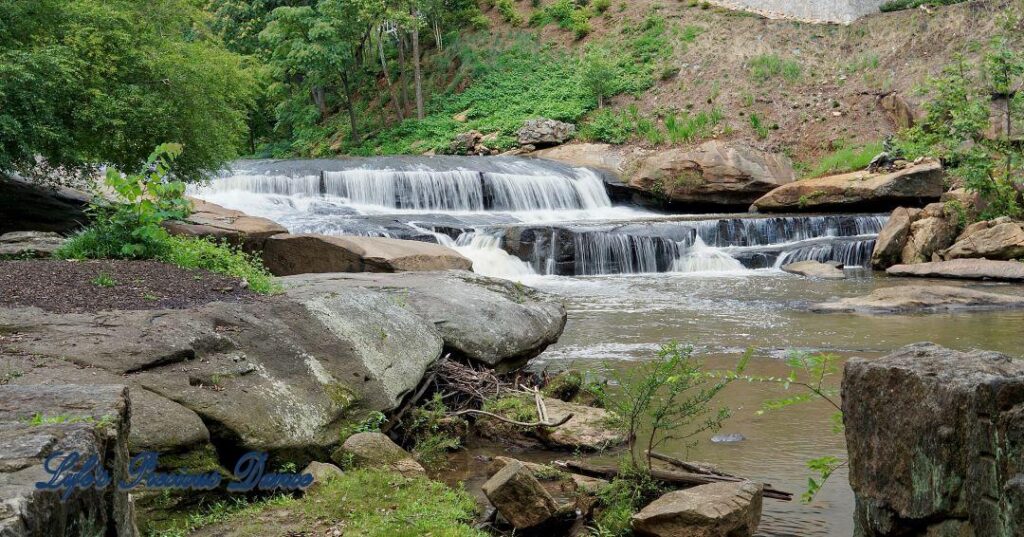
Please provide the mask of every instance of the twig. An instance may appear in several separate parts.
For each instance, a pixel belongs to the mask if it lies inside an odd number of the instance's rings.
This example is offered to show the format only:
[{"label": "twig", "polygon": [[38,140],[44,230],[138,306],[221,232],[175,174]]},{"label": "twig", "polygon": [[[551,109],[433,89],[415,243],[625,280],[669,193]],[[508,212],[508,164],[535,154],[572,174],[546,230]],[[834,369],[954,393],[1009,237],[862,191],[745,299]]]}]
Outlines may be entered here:
[{"label": "twig", "polygon": [[500,421],[519,426],[531,428],[542,427],[552,428],[561,426],[570,420],[574,415],[570,413],[557,422],[551,423],[540,421],[533,423],[522,422],[509,419],[496,414],[480,410],[468,409],[448,414],[450,416],[459,416],[468,414],[481,415],[496,419]]}]

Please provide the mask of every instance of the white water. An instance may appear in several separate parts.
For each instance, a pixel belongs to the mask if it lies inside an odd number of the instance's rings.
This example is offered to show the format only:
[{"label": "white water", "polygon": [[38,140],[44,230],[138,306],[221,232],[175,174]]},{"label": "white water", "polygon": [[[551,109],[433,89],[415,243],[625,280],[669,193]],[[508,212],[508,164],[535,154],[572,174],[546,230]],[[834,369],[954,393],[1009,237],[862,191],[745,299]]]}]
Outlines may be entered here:
[{"label": "white water", "polygon": [[736,259],[719,249],[707,246],[701,237],[697,236],[693,245],[680,257],[673,262],[672,272],[689,273],[720,272],[740,272],[748,270]]}]

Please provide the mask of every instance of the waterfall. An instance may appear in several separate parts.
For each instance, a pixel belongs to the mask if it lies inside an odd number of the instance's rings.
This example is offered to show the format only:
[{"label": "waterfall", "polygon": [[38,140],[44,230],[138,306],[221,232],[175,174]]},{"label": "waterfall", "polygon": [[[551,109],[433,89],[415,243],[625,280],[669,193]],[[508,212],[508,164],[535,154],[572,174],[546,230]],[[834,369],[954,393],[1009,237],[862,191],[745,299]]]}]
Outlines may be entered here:
[{"label": "waterfall", "polygon": [[309,175],[244,174],[225,176],[212,181],[208,185],[196,186],[190,186],[190,193],[197,195],[222,194],[232,192],[244,192],[256,194],[272,194],[282,196],[300,196],[311,197],[320,195],[320,174]]},{"label": "waterfall", "polygon": [[563,176],[511,174],[503,173],[484,173],[484,183],[489,195],[492,210],[506,211],[563,210],[595,209],[611,207],[611,202],[599,177],[589,170],[580,170],[576,177],[572,178]]},{"label": "waterfall", "polygon": [[473,272],[487,276],[496,277],[512,280],[518,280],[538,275],[531,265],[513,256],[502,248],[502,237],[500,232],[492,233],[474,231],[460,235],[457,240],[453,240],[448,236],[442,233],[437,233],[438,242],[455,250],[473,262]]},{"label": "waterfall", "polygon": [[449,171],[410,171],[355,169],[336,172],[325,172],[324,185],[325,194],[347,199],[350,204],[394,209],[448,211],[481,211],[485,209],[481,176],[480,172],[459,170]]},{"label": "waterfall", "polygon": [[576,275],[633,274],[659,272],[667,270],[668,260],[673,259],[679,254],[676,242],[658,237],[639,236],[615,233],[595,233],[577,234],[574,238],[575,254],[575,271]]},{"label": "waterfall", "polygon": [[707,246],[698,234],[694,243],[686,252],[673,262],[672,272],[718,272],[741,271],[746,269],[741,262],[721,250]]}]

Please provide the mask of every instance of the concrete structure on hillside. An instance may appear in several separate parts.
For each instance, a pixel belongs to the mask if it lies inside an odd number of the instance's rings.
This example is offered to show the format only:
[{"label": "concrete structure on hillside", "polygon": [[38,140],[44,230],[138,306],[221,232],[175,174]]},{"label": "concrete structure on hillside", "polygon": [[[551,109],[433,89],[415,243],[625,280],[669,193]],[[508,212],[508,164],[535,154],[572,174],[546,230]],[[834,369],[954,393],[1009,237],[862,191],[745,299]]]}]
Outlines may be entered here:
[{"label": "concrete structure on hillside", "polygon": [[791,19],[811,22],[848,24],[863,16],[880,12],[880,7],[887,0],[711,0],[710,3],[731,9],[743,10],[757,13],[770,18]]}]

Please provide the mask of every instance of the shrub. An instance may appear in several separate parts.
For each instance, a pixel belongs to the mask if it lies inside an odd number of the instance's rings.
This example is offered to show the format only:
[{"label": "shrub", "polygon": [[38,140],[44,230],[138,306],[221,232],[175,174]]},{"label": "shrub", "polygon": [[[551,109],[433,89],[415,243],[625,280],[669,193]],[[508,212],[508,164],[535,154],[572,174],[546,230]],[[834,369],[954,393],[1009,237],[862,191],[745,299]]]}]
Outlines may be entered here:
[{"label": "shrub", "polygon": [[591,5],[595,12],[599,14],[603,14],[609,9],[611,4],[611,0],[593,0]]},{"label": "shrub", "polygon": [[682,116],[670,115],[665,118],[665,124],[668,134],[669,141],[673,143],[691,143],[710,136],[714,127],[720,123],[724,116],[721,110],[716,107],[709,111],[701,111],[694,115],[684,112]]},{"label": "shrub", "polygon": [[247,253],[226,243],[218,243],[207,239],[178,236],[173,236],[168,238],[168,247],[166,253],[157,259],[187,269],[201,269],[245,280],[253,291],[264,294],[274,293],[278,288],[274,278],[261,262],[258,256]]},{"label": "shrub", "polygon": [[497,0],[495,4],[504,20],[514,26],[521,26],[524,22],[523,18],[516,8],[512,0]]}]

